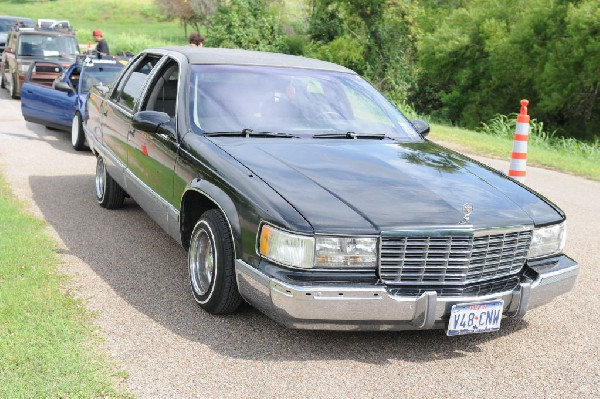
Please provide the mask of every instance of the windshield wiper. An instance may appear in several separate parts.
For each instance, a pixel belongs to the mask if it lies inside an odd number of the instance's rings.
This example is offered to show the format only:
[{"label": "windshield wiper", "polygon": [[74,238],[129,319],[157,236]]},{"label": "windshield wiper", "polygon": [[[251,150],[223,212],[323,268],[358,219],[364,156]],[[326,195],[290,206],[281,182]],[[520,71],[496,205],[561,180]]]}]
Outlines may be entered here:
[{"label": "windshield wiper", "polygon": [[236,136],[249,138],[250,137],[266,137],[273,138],[271,137],[284,138],[297,138],[298,136],[287,133],[278,132],[262,131],[254,131],[251,129],[247,128],[240,131],[225,131],[207,132],[203,134],[208,137],[231,136]]},{"label": "windshield wiper", "polygon": [[349,131],[345,133],[329,133],[317,134],[313,135],[313,138],[325,138],[348,139],[361,139],[365,138],[372,139],[383,139],[387,137],[385,134],[365,133],[357,133]]}]

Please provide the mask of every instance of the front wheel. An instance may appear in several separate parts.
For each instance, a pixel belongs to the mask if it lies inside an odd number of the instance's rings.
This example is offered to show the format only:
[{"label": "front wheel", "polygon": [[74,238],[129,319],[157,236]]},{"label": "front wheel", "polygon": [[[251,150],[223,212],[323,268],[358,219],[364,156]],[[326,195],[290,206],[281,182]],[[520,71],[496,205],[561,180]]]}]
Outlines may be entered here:
[{"label": "front wheel", "polygon": [[97,159],[95,186],[96,195],[98,203],[103,207],[109,209],[113,209],[120,208],[123,204],[125,197],[125,191],[115,182],[107,171],[102,157],[98,156]]},{"label": "front wheel", "polygon": [[236,284],[234,265],[234,253],[233,242],[230,231],[224,216],[220,211],[213,209],[204,213],[196,224],[192,233],[188,255],[188,263],[191,287],[196,301],[202,308],[212,314],[225,314],[234,312],[239,306],[242,300]]},{"label": "front wheel", "polygon": [[83,130],[81,116],[77,111],[74,116],[72,121],[71,136],[71,140],[73,148],[77,151],[81,151],[85,149],[85,136]]}]

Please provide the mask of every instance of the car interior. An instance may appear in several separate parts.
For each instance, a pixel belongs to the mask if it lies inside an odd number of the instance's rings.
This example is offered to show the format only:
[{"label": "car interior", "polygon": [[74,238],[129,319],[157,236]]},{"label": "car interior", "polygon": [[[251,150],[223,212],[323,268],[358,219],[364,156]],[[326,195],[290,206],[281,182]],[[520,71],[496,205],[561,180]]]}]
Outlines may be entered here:
[{"label": "car interior", "polygon": [[145,110],[152,110],[167,113],[171,118],[175,117],[177,98],[177,91],[179,72],[178,66],[176,62],[172,61],[167,64],[160,73],[149,96]]}]

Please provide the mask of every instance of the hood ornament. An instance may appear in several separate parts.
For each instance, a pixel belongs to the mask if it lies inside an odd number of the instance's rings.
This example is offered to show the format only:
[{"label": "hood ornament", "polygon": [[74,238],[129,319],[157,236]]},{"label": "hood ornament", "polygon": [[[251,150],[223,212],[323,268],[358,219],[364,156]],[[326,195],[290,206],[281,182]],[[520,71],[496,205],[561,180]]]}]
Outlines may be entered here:
[{"label": "hood ornament", "polygon": [[472,214],[473,210],[473,205],[470,203],[465,203],[463,206],[463,212],[464,214],[463,219],[457,224],[464,224],[468,223],[470,219],[470,215]]}]

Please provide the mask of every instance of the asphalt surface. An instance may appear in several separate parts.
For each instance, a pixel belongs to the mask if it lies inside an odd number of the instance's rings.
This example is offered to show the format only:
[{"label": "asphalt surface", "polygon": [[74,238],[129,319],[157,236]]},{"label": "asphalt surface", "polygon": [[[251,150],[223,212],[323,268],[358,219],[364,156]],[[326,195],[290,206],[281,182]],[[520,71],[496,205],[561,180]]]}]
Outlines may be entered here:
[{"label": "asphalt surface", "polygon": [[[500,332],[449,338],[442,331],[359,333],[297,331],[283,328],[247,305],[234,315],[219,317],[209,315],[196,306],[188,285],[185,252],[129,198],[123,210],[109,211],[97,206],[94,194],[95,159],[90,152],[75,152],[70,146],[70,134],[23,121],[19,101],[11,100],[5,90],[0,90],[0,169],[17,195],[27,203],[31,212],[49,222],[49,232],[58,242],[61,271],[74,276],[68,290],[85,299],[86,306],[98,314],[96,321],[105,340],[103,346],[119,367],[129,372],[125,387],[140,398],[288,397],[501,398],[600,398],[600,183],[547,170],[529,167],[527,183],[562,207],[568,215],[567,253],[583,266],[574,290],[545,306],[529,311],[523,320],[504,319]],[[504,171],[509,162],[478,158]]]}]

